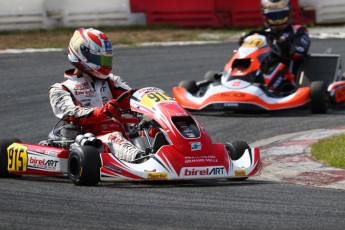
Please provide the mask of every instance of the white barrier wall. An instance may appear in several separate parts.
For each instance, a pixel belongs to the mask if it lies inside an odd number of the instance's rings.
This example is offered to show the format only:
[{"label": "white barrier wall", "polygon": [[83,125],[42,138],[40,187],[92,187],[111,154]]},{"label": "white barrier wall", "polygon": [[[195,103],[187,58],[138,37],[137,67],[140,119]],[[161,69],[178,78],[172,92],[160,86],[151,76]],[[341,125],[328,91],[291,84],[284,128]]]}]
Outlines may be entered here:
[{"label": "white barrier wall", "polygon": [[45,28],[47,23],[46,11],[43,6],[43,2],[46,0],[1,0],[0,5],[0,30],[7,30],[26,29],[41,28]]},{"label": "white barrier wall", "polygon": [[0,30],[34,29],[43,28],[66,27],[78,27],[101,26],[129,25],[146,24],[145,15],[143,14],[132,14],[130,11],[130,5],[129,0],[0,0]]},{"label": "white barrier wall", "polygon": [[45,0],[45,8],[46,8],[48,17],[53,21],[56,20],[52,24],[68,27],[91,26],[105,26],[122,25],[141,24],[145,24],[145,16],[142,14],[131,14],[129,0]]},{"label": "white barrier wall", "polygon": [[[145,14],[135,14],[131,13],[129,0],[0,0],[0,30],[15,30],[30,29],[64,27],[114,26],[119,25],[146,25]],[[305,7],[313,6],[316,10],[316,24],[345,23],[345,0],[299,0],[300,6]]]},{"label": "white barrier wall", "polygon": [[315,8],[316,10],[316,23],[319,24],[343,23],[345,22],[345,0],[299,0],[300,6],[303,7],[307,7],[311,6]]}]

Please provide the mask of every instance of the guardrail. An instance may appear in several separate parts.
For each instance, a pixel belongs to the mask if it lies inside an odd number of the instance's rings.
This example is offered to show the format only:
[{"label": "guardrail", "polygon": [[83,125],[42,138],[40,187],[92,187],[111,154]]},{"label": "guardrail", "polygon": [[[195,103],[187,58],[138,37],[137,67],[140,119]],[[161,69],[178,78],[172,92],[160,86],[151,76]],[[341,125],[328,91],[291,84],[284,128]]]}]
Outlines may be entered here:
[{"label": "guardrail", "polygon": [[[263,24],[262,17],[260,11],[260,0],[179,0],[169,1],[157,0],[130,0],[133,12],[145,12],[148,25],[161,24],[181,25],[195,27],[203,27],[207,26],[216,27],[255,27]],[[295,23],[304,24],[314,22],[314,14],[300,9],[298,0],[291,0],[294,18]]]},{"label": "guardrail", "polygon": [[145,15],[141,14],[131,14],[129,0],[96,0],[98,1],[90,0],[46,0],[45,5],[47,12],[47,17],[51,20],[56,22],[52,24],[57,24],[64,27],[93,26],[108,26],[121,25],[138,24],[143,23]]},{"label": "guardrail", "polygon": [[315,9],[316,13],[316,23],[319,24],[326,24],[341,23],[345,23],[345,1],[343,0],[299,0],[302,7],[312,7]]},{"label": "guardrail", "polygon": [[327,0],[329,1],[320,2],[317,6],[316,22],[320,24],[343,23],[345,22],[345,2],[343,1],[331,1]]},{"label": "guardrail", "polygon": [[130,7],[129,0],[45,0],[1,0],[0,7],[0,30],[16,30],[29,29],[52,28],[56,27],[107,26],[121,25],[146,24],[145,14],[141,13],[137,13],[133,14]]},{"label": "guardrail", "polygon": [[[133,25],[134,24],[148,25],[159,24],[168,24],[192,27],[246,27],[262,25],[262,20],[260,14],[259,0],[165,0],[52,0],[1,0],[0,7],[0,30],[13,30],[47,28],[63,27]],[[291,0],[294,12],[294,21],[301,24],[315,22],[318,24],[341,23],[345,23],[345,0]],[[302,9],[313,9],[316,11],[306,11]]]},{"label": "guardrail", "polygon": [[0,11],[0,30],[32,29],[33,28],[45,28],[47,24],[46,12],[43,6],[43,2],[46,0],[2,0],[0,4],[1,4]]},{"label": "guardrail", "polygon": [[153,0],[146,0],[146,12],[145,10],[148,25],[161,24],[166,24],[183,26],[190,27],[219,27],[221,26],[217,17],[215,8],[215,4],[214,0],[175,0],[171,1]]}]

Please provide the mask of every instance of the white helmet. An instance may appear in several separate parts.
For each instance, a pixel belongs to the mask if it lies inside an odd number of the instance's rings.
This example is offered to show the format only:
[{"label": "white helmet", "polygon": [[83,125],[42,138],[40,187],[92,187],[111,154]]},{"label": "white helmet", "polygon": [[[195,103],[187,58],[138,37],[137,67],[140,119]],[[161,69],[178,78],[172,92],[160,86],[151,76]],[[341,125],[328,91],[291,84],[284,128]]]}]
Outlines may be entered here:
[{"label": "white helmet", "polygon": [[113,50],[112,45],[110,41],[104,33],[98,30],[91,28],[86,29],[84,28],[80,28],[75,31],[73,36],[70,41],[68,49],[69,49],[68,57],[72,65],[82,72],[96,77],[102,79],[106,79],[110,73],[112,69],[112,64]]},{"label": "white helmet", "polygon": [[265,25],[273,30],[282,30],[288,26],[291,22],[291,7],[290,0],[261,0],[261,12],[264,18]]}]

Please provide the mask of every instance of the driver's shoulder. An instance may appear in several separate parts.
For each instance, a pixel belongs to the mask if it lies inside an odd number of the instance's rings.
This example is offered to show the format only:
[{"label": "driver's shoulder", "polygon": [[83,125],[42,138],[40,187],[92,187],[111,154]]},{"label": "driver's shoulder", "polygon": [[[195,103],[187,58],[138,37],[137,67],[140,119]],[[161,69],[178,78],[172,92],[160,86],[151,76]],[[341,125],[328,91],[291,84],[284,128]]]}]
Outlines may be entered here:
[{"label": "driver's shoulder", "polygon": [[113,74],[111,73],[110,75],[109,73],[108,80],[115,82],[119,79],[121,79],[121,77]]}]

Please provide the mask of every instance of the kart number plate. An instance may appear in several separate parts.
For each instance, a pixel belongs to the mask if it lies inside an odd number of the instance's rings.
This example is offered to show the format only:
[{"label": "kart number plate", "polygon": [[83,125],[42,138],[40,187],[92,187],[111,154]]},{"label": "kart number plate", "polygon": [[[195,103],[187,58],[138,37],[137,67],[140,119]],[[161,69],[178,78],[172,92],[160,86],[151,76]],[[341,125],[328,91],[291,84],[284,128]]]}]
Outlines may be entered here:
[{"label": "kart number plate", "polygon": [[263,46],[265,42],[264,41],[263,39],[257,37],[253,37],[253,38],[246,39],[243,44],[242,47],[257,48],[259,48]]},{"label": "kart number plate", "polygon": [[28,159],[27,148],[26,146],[20,144],[14,143],[7,148],[8,162],[8,171],[11,172],[26,172],[27,168]]},{"label": "kart number plate", "polygon": [[157,104],[162,102],[173,101],[173,99],[169,96],[162,92],[152,92],[145,95],[144,96],[141,101],[141,104],[149,108],[151,108],[155,106]]}]

